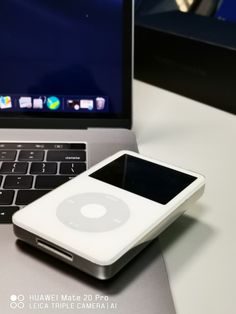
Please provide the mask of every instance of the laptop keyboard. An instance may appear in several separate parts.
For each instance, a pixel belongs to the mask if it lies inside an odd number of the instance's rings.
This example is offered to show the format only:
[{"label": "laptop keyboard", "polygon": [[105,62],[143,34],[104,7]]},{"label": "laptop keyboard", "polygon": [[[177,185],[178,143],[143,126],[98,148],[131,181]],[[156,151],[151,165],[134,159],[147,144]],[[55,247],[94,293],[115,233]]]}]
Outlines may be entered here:
[{"label": "laptop keyboard", "polygon": [[62,184],[73,178],[87,169],[87,158],[86,143],[67,144],[63,143],[0,143],[0,223],[11,223],[14,212],[27,205]]}]

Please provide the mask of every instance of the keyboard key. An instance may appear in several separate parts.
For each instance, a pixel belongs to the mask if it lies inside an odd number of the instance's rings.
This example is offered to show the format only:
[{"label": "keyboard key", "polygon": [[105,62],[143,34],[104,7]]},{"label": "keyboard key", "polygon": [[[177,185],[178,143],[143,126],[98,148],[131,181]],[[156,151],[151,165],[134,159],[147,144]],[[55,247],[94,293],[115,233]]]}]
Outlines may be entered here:
[{"label": "keyboard key", "polygon": [[0,176],[0,187],[1,185],[1,181],[2,183],[3,176]]},{"label": "keyboard key", "polygon": [[65,176],[38,176],[36,179],[35,188],[42,189],[53,189],[57,187],[70,180],[73,177]]},{"label": "keyboard key", "polygon": [[26,163],[20,163],[22,162],[17,163],[3,162],[0,171],[0,173],[7,174],[26,174],[27,172],[28,164]]},{"label": "keyboard key", "polygon": [[47,158],[48,161],[66,161],[70,162],[77,161],[86,161],[86,152],[81,150],[76,150],[78,151],[48,151]]},{"label": "keyboard key", "polygon": [[82,163],[82,162],[80,163],[62,163],[60,166],[60,174],[64,174],[73,175],[79,174],[85,171],[86,169],[86,163]]},{"label": "keyboard key", "polygon": [[30,173],[33,174],[56,174],[57,170],[57,164],[55,163],[32,163],[31,166]]},{"label": "keyboard key", "polygon": [[4,185],[3,187],[6,189],[28,189],[32,187],[33,176],[7,176],[5,180]]},{"label": "keyboard key", "polygon": [[11,205],[13,200],[14,195],[14,191],[10,191],[2,190],[0,192],[0,205]]},{"label": "keyboard key", "polygon": [[8,150],[10,151],[0,151],[0,161],[14,161],[16,156],[16,151],[12,151]]},{"label": "keyboard key", "polygon": [[35,151],[31,150],[33,151],[28,150],[30,151],[24,150],[26,151],[21,151],[18,158],[19,161],[42,161],[44,158],[44,151]]},{"label": "keyboard key", "polygon": [[17,205],[27,205],[32,202],[41,197],[47,193],[51,191],[49,190],[19,190],[17,195],[16,202]]},{"label": "keyboard key", "polygon": [[18,209],[19,211],[19,207],[13,206],[0,206],[0,223],[12,223],[12,216]]}]

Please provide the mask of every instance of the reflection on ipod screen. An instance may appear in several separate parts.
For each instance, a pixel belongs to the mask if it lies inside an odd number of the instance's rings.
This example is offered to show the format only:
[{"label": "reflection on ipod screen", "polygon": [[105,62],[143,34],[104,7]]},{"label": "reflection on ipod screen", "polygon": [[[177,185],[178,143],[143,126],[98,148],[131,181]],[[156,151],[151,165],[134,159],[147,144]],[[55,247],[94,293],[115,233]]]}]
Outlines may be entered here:
[{"label": "reflection on ipod screen", "polygon": [[196,177],[180,172],[176,170],[159,165],[130,155],[125,154],[90,175],[91,177],[117,187],[155,201],[164,205],[170,201],[188,186],[197,179]]}]

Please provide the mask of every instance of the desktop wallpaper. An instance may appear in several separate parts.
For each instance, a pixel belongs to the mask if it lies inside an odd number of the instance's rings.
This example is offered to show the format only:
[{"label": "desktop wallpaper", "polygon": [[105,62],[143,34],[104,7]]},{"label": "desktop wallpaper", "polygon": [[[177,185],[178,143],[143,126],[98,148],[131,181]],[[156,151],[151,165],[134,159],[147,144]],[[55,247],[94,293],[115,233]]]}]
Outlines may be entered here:
[{"label": "desktop wallpaper", "polygon": [[[1,40],[0,53],[0,113],[5,112],[40,110],[44,112],[57,111],[74,112],[76,113],[97,110],[114,113],[120,113],[122,100],[123,50],[123,0],[105,0],[101,1],[87,0],[59,0],[55,1],[41,0],[0,0],[0,36]],[[100,106],[95,108],[95,102],[99,102]],[[84,107],[80,108],[81,99]],[[90,105],[94,103],[94,107]]]}]

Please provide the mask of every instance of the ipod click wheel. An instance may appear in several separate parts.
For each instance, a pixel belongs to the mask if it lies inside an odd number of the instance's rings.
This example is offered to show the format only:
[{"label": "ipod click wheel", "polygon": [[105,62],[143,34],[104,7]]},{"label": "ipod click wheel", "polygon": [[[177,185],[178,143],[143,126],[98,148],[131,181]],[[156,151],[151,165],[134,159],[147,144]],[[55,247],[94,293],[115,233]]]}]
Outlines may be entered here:
[{"label": "ipod click wheel", "polygon": [[13,221],[15,235],[20,239],[43,251],[99,279],[109,279],[119,272],[124,266],[167,227],[196,202],[203,193],[205,185],[205,179],[202,175],[159,161],[151,159],[130,151],[121,151],[96,165],[80,175],[39,199],[14,214]]}]

